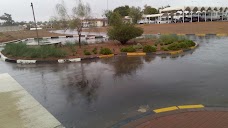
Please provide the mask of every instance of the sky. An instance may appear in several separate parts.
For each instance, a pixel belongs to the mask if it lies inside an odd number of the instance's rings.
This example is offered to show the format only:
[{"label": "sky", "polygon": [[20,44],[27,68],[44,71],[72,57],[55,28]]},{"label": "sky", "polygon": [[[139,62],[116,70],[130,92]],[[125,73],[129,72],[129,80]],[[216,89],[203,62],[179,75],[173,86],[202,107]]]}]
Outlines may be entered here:
[{"label": "sky", "polygon": [[[127,5],[132,6],[138,6],[142,7],[147,4],[148,5],[158,8],[159,7],[168,5],[173,6],[224,6],[228,7],[228,3],[227,0],[82,0],[85,3],[89,3],[91,7],[92,11],[92,16],[98,18],[102,17],[103,12],[107,9],[107,8],[111,10],[119,6]],[[55,16],[56,15],[55,6],[57,3],[61,3],[62,0],[0,0],[0,16],[6,13],[12,14],[12,16],[13,20],[18,21],[32,21],[33,19],[32,11],[30,5],[32,1],[33,3],[37,21],[47,21],[49,20],[51,16]],[[77,2],[76,1],[78,0],[65,0],[65,3],[69,11],[69,13],[73,6],[75,6]]]}]

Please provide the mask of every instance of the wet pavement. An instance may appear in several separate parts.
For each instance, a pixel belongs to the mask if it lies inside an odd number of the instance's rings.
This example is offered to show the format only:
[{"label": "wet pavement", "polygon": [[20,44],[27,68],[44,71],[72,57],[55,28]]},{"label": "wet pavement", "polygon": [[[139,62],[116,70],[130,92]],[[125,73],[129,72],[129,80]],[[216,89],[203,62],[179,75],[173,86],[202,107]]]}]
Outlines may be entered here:
[{"label": "wet pavement", "polygon": [[152,109],[185,104],[202,104],[210,106],[228,106],[227,80],[228,72],[228,38],[208,37],[197,38],[190,37],[201,45],[194,51],[183,54],[178,57],[163,57],[159,56],[133,57],[117,57],[91,61],[85,61],[81,63],[61,64],[51,64],[25,65],[6,63],[0,60],[0,73],[9,73],[19,83],[37,100],[65,126],[71,128],[102,128],[109,127],[121,120],[134,115],[141,114],[137,110],[142,106],[148,106]]}]

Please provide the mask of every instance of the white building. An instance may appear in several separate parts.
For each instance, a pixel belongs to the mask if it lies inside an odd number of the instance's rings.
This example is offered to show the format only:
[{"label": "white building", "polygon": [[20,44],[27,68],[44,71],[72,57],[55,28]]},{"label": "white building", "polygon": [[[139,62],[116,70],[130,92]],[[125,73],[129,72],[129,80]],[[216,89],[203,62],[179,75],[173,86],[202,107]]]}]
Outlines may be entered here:
[{"label": "white building", "polygon": [[159,9],[160,14],[147,15],[143,15],[143,23],[159,23],[157,24],[176,22],[200,22],[205,21],[203,22],[210,21],[216,21],[220,20],[221,21],[228,20],[228,7],[206,7],[200,6],[202,7],[196,6],[184,6],[180,7],[170,7],[160,10]]}]

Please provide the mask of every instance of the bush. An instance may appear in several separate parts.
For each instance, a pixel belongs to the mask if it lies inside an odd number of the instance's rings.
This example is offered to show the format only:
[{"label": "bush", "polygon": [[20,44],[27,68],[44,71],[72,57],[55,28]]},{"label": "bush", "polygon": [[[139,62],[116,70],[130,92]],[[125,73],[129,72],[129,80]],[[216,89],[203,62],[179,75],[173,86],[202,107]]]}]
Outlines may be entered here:
[{"label": "bush", "polygon": [[128,41],[134,38],[141,36],[143,33],[143,29],[135,27],[134,25],[127,23],[123,23],[117,26],[113,26],[112,28],[108,29],[108,35],[111,40],[117,40],[121,42],[121,44],[126,44],[127,42]]},{"label": "bush", "polygon": [[167,47],[169,48],[167,49],[175,51],[176,50],[186,49],[195,45],[196,44],[192,41],[190,40],[186,40],[183,42],[178,43],[180,42],[178,42],[171,44]]},{"label": "bush", "polygon": [[91,51],[95,54],[97,54],[97,48],[95,48]]},{"label": "bush", "polygon": [[136,49],[132,46],[128,46],[130,47],[121,48],[121,52],[136,52]]},{"label": "bush", "polygon": [[112,52],[109,48],[101,48],[100,50],[100,54],[104,55],[108,55],[113,53]]},{"label": "bush", "polygon": [[89,51],[85,50],[84,51],[84,55],[91,55],[91,53]]},{"label": "bush", "polygon": [[137,50],[142,49],[143,49],[143,46],[139,43],[136,44],[138,45],[133,45],[133,48]]},{"label": "bush", "polygon": [[143,47],[143,52],[149,53],[154,52],[156,52],[156,47],[154,46],[147,45]]},{"label": "bush", "polygon": [[170,50],[166,47],[161,47],[161,50],[165,51],[169,51]]},{"label": "bush", "polygon": [[57,57],[66,57],[67,53],[67,52],[53,46],[46,46],[34,47],[30,47],[28,46],[24,43],[16,43],[18,44],[13,43],[12,44],[8,44],[6,45],[4,50],[3,51],[4,54],[9,55],[13,57],[19,57],[36,58],[40,58]]}]

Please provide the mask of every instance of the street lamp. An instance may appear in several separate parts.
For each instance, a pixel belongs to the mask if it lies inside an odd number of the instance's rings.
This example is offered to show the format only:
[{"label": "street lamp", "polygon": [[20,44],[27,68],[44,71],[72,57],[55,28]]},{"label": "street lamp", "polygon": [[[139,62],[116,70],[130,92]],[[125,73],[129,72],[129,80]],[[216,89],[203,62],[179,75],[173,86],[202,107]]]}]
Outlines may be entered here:
[{"label": "street lamp", "polygon": [[31,3],[31,5],[33,13],[34,20],[35,24],[36,31],[38,43],[39,46],[39,38],[38,34],[37,25],[36,21],[35,16],[33,5],[33,3]]}]

